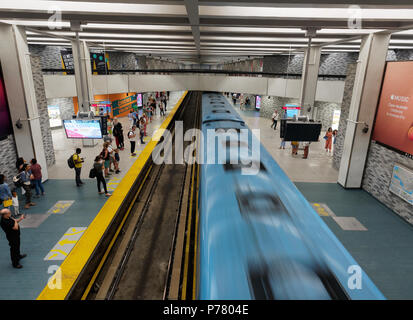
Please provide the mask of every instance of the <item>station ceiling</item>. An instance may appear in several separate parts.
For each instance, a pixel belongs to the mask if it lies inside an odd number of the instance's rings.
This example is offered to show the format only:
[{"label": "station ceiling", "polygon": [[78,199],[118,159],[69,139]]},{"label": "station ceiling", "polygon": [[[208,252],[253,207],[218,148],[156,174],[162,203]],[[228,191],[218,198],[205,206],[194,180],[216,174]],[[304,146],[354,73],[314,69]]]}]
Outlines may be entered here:
[{"label": "station ceiling", "polygon": [[35,44],[70,45],[70,40],[76,37],[75,28],[80,25],[79,39],[87,41],[92,47],[134,52],[141,54],[173,58],[182,62],[220,63],[247,57],[261,57],[266,55],[283,54],[302,51],[308,44],[307,30],[316,30],[316,35],[312,40],[312,45],[322,45],[325,52],[355,52],[359,50],[361,36],[369,33],[388,31],[393,33],[390,45],[390,49],[413,49],[413,0],[346,0],[342,1],[324,0],[293,0],[286,1],[262,0],[255,1],[233,0],[218,1],[202,0],[86,0],[58,1],[35,0],[0,0],[0,22],[13,23],[26,26],[28,43]]}]

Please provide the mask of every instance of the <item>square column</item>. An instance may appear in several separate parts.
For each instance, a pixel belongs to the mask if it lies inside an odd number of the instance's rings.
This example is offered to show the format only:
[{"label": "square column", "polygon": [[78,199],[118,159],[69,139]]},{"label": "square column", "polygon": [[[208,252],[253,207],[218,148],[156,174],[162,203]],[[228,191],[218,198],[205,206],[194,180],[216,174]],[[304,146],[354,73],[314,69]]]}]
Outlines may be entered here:
[{"label": "square column", "polygon": [[381,89],[382,80],[386,63],[388,47],[391,35],[386,33],[377,33],[364,36],[362,40],[352,97],[347,125],[341,162],[339,172],[338,183],[346,188],[360,188],[362,182],[366,159],[371,138],[373,124]]},{"label": "square column", "polygon": [[321,47],[311,47],[306,50],[303,68],[300,98],[300,102],[302,109],[306,112],[309,107],[311,107],[313,115],[315,115],[314,109],[314,105],[316,96],[318,77],[320,63],[321,53]]},{"label": "square column", "polygon": [[[28,161],[35,157],[43,169],[43,180],[48,178],[46,158],[42,138],[40,123],[40,118],[38,110],[34,84],[30,57],[24,28],[14,25],[0,24],[0,62],[2,66],[10,112],[18,156],[23,158]],[[18,129],[15,124],[19,121],[22,125],[22,129]],[[14,166],[14,164],[9,165]]]},{"label": "square column", "polygon": [[91,62],[90,57],[90,52],[88,47],[85,41],[78,40],[74,40],[72,43],[72,49],[74,65],[75,73],[75,78],[77,94],[78,99],[79,111],[84,112],[90,111],[90,102],[94,100],[92,78]]}]

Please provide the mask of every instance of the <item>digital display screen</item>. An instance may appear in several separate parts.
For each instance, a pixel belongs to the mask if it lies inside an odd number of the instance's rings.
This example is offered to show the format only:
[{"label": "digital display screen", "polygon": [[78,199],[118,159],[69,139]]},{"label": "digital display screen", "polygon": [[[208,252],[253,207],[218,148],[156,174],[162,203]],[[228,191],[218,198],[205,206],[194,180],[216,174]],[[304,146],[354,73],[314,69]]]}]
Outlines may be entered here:
[{"label": "digital display screen", "polygon": [[256,96],[256,106],[255,106],[257,110],[260,110],[261,106],[261,98],[260,96]]},{"label": "digital display screen", "polygon": [[413,61],[407,61],[403,62],[388,62],[386,68],[382,88],[372,139],[379,143],[391,148],[399,153],[413,155]]},{"label": "digital display screen", "polygon": [[292,117],[297,116],[298,117],[300,109],[297,105],[287,104],[282,108],[285,110],[285,118],[294,118]]},{"label": "digital display screen", "polygon": [[79,120],[76,119],[72,120],[63,120],[63,124],[66,132],[67,138],[74,139],[102,139],[101,125],[99,120]]},{"label": "digital display screen", "polygon": [[142,94],[140,93],[138,94],[137,95],[137,107],[142,107],[143,105],[142,98]]},{"label": "digital display screen", "polygon": [[12,125],[7,98],[5,86],[1,67],[1,63],[0,65],[0,139],[4,139],[9,135],[13,133]]}]

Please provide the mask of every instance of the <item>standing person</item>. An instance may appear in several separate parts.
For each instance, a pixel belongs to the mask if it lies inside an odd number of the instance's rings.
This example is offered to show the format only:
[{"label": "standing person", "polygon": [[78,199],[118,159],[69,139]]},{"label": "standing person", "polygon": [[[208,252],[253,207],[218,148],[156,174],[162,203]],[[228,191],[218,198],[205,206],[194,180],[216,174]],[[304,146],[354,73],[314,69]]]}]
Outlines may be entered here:
[{"label": "standing person", "polygon": [[139,121],[139,115],[137,110],[134,110],[133,114],[133,118],[134,120],[133,125],[138,126],[139,124],[138,125]]},{"label": "standing person", "polygon": [[104,162],[104,169],[105,177],[109,177],[110,173],[109,174],[110,160],[110,154],[108,149],[109,145],[108,141],[103,144],[103,149],[100,155],[101,158]]},{"label": "standing person", "polygon": [[135,129],[136,131],[136,126],[132,126],[131,130],[128,132],[128,136],[131,146],[131,156],[136,156],[135,149],[136,142],[135,140],[136,136]]},{"label": "standing person", "polygon": [[165,116],[164,105],[162,104],[160,104],[159,108],[160,106],[160,116],[163,117]]},{"label": "standing person", "polygon": [[232,98],[234,106],[236,105],[237,96],[236,93],[233,93],[232,96]]},{"label": "standing person", "polygon": [[32,197],[31,190],[31,182],[34,178],[30,170],[30,166],[28,164],[24,164],[21,169],[19,176],[22,182],[23,182],[23,186],[22,186],[25,192],[25,196],[26,200],[24,209],[25,208],[26,209],[30,208],[30,206],[35,206],[36,204],[31,201],[31,195]]},{"label": "standing person", "polygon": [[[97,182],[98,193],[101,194],[105,193],[106,196],[110,196],[110,193],[108,193],[105,179],[103,175],[103,167],[104,167],[102,158],[100,157],[102,156],[97,156],[95,159],[94,166]],[[103,185],[104,191],[105,192],[101,192],[101,184]]]},{"label": "standing person", "polygon": [[146,134],[146,126],[144,118],[142,116],[141,120],[140,133],[140,140],[142,145],[146,143],[145,142],[144,143],[143,138]]},{"label": "standing person", "polygon": [[73,156],[73,160],[75,165],[75,179],[77,187],[79,187],[84,184],[81,180],[81,173],[82,163],[84,162],[84,158],[82,158],[80,157],[81,149],[77,147],[76,152]]},{"label": "standing person", "polygon": [[1,206],[5,208],[10,207],[10,199],[12,199],[12,193],[7,183],[5,182],[6,180],[5,176],[2,174],[0,174],[0,196]]},{"label": "standing person", "polygon": [[325,145],[326,152],[331,153],[332,141],[333,134],[331,126],[327,131],[324,138],[326,140]]},{"label": "standing person", "polygon": [[303,143],[304,147],[304,152],[303,159],[307,159],[308,157],[309,152],[309,148],[310,142],[306,141],[308,142],[305,142]]},{"label": "standing person", "polygon": [[118,148],[121,150],[125,149],[124,148],[124,140],[122,124],[115,118],[114,121],[113,135],[115,136],[117,148]]},{"label": "standing person", "polygon": [[38,164],[36,159],[34,157],[31,161],[31,171],[34,177],[34,183],[36,192],[36,196],[39,196],[40,194],[40,190],[42,195],[45,195],[44,189],[42,183],[42,177],[41,166]]},{"label": "standing person", "polygon": [[276,110],[275,109],[273,115],[272,113],[272,118],[273,122],[271,126],[272,129],[273,127],[275,131],[276,130],[277,124],[277,122],[279,118],[278,111]]},{"label": "standing person", "polygon": [[107,119],[107,123],[108,135],[110,137],[112,137],[113,123],[109,115],[108,115]]},{"label": "standing person", "polygon": [[11,216],[11,211],[8,209],[2,209],[0,212],[1,216],[0,225],[6,235],[7,240],[9,241],[11,260],[14,268],[21,269],[22,265],[20,264],[20,260],[26,257],[28,255],[20,253],[20,231],[19,222],[26,218],[23,214],[19,219],[13,219]]},{"label": "standing person", "polygon": [[17,218],[20,214],[19,206],[19,202],[17,193],[16,189],[13,189],[12,192],[12,198],[13,214],[13,218]]},{"label": "standing person", "polygon": [[299,142],[297,141],[293,141],[291,142],[292,148],[292,155],[297,155],[299,146]]},{"label": "standing person", "polygon": [[333,131],[333,145],[335,148],[336,141],[338,130],[337,129]]},{"label": "standing person", "polygon": [[24,157],[19,157],[16,162],[16,167],[17,171],[20,171],[21,168],[24,163],[26,163],[26,161],[22,158]]},{"label": "standing person", "polygon": [[128,118],[130,122],[130,126],[133,126],[134,124],[134,119],[133,112],[135,112],[131,109],[128,115]]},{"label": "standing person", "polygon": [[165,109],[166,109],[167,104],[167,100],[166,95],[162,95],[161,100],[161,106],[162,104]]},{"label": "standing person", "polygon": [[281,140],[280,149],[285,149],[285,145],[286,143],[283,137]]}]

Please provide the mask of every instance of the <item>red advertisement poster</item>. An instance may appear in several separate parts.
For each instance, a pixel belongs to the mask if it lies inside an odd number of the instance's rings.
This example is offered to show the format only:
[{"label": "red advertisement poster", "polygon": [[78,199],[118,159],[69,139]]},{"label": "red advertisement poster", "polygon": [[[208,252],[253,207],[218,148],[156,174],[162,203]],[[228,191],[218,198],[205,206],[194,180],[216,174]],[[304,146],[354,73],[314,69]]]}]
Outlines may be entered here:
[{"label": "red advertisement poster", "polygon": [[413,154],[413,61],[405,62],[388,62],[385,74],[375,125],[373,135],[373,140],[407,154]]}]

